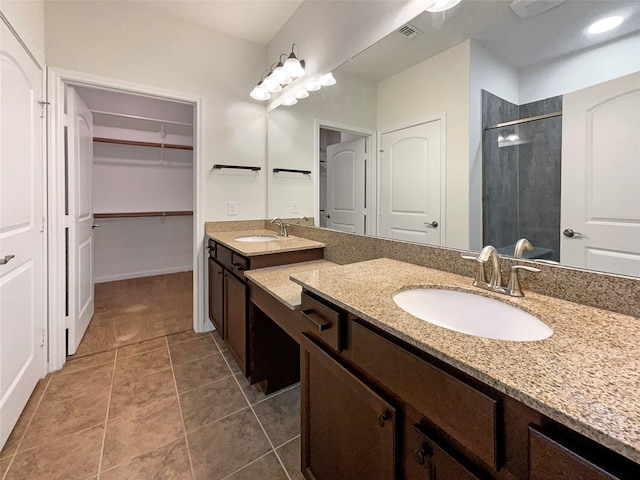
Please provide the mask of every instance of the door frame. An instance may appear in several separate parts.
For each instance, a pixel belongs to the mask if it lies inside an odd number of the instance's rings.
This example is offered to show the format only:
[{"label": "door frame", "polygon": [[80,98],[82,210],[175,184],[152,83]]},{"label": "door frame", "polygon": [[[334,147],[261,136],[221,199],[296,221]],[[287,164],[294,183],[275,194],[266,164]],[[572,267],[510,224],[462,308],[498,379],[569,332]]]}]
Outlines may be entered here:
[{"label": "door frame", "polygon": [[[447,179],[446,122],[446,112],[441,112],[392,126],[379,131],[377,139],[377,145],[382,145],[381,137],[384,134],[440,120],[441,129],[440,172],[440,203],[440,223],[445,226],[441,231],[441,243],[440,247],[446,246],[446,233],[448,224],[447,219],[446,201],[447,195]],[[378,199],[381,191],[381,179],[377,177],[376,188],[376,193],[375,197]],[[376,170],[380,172],[381,164],[381,152],[378,152],[376,159]],[[381,212],[376,209],[376,220]],[[379,235],[377,227],[373,235]]]},{"label": "door frame", "polygon": [[178,101],[192,104],[194,108],[193,193],[194,206],[193,223],[193,327],[196,332],[203,332],[212,329],[205,316],[204,295],[205,282],[204,251],[204,236],[201,229],[204,224],[203,184],[204,180],[202,172],[204,153],[203,143],[204,121],[204,97],[186,93],[74,71],[52,67],[47,67],[47,99],[49,107],[48,143],[47,147],[48,159],[47,179],[49,256],[48,260],[49,274],[48,304],[49,312],[48,362],[48,373],[62,368],[66,360],[65,313],[65,221],[64,209],[65,197],[64,93],[66,84],[106,89],[126,93],[150,96],[171,101]]},{"label": "door frame", "polygon": [[317,173],[314,180],[314,221],[316,226],[320,225],[319,211],[320,201],[320,129],[325,128],[359,135],[365,137],[366,150],[368,157],[368,167],[365,180],[365,188],[367,192],[366,199],[367,203],[366,212],[366,235],[373,235],[377,230],[377,216],[371,212],[377,212],[377,206],[375,190],[371,186],[376,185],[377,171],[377,157],[374,162],[374,157],[370,154],[375,151],[377,144],[376,131],[368,129],[315,118],[314,123],[314,167]]}]

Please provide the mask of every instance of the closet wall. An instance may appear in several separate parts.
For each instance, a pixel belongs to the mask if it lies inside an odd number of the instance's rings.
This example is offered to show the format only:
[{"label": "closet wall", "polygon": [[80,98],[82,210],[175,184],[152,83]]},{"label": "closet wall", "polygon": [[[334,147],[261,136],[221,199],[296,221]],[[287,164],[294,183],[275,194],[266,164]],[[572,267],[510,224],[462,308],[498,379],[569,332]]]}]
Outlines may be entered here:
[{"label": "closet wall", "polygon": [[94,279],[96,283],[192,270],[193,240],[193,106],[145,97],[78,87],[79,93],[93,114],[94,130],[93,202],[94,222],[101,227],[94,229]]}]

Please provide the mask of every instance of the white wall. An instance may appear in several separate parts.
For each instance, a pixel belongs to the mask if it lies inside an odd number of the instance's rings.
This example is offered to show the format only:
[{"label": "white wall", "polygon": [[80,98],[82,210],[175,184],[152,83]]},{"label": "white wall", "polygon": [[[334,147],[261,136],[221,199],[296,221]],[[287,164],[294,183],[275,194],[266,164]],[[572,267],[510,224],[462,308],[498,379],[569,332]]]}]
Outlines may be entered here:
[{"label": "white wall", "polygon": [[[45,3],[46,61],[51,66],[202,96],[204,100],[204,145],[203,160],[205,221],[264,218],[266,212],[265,147],[266,129],[265,106],[251,100],[248,95],[265,61],[265,47],[195,25],[158,10],[145,8],[144,2],[57,1]],[[237,175],[210,169],[214,163],[223,163],[261,166],[264,170],[248,175]],[[230,199],[238,202],[238,214],[232,217],[227,217],[227,203]]]},{"label": "white wall", "polygon": [[379,132],[402,125],[415,124],[430,116],[444,112],[446,116],[446,133],[445,152],[447,165],[446,180],[446,215],[442,222],[445,227],[446,245],[455,248],[468,248],[469,230],[468,220],[469,216],[469,69],[470,42],[467,41],[423,62],[415,65],[379,83],[377,99],[377,128]]},{"label": "white wall", "polygon": [[[267,57],[266,68],[279,57],[281,53],[290,52],[292,44],[296,43],[301,58],[305,60],[307,75],[295,83],[303,83],[316,74],[329,72],[424,11],[426,7],[432,4],[434,0],[379,0],[372,1],[305,1],[267,46]],[[274,96],[273,105],[279,104],[278,97]]]},{"label": "white wall", "polygon": [[[327,87],[315,92],[311,92],[309,97],[290,107],[282,106],[268,113],[268,156],[269,160],[268,183],[269,198],[268,209],[269,217],[280,216],[286,217],[305,216],[314,217],[319,207],[316,200],[315,181],[318,174],[317,149],[319,142],[316,126],[317,121],[375,131],[376,105],[376,89],[374,84],[355,77],[343,75],[338,72],[336,76],[338,88]],[[273,173],[272,168],[283,168],[311,170],[311,175],[305,175],[286,173]],[[291,208],[291,201],[299,201],[299,214],[292,214]]]},{"label": "white wall", "polygon": [[43,68],[45,64],[45,8],[43,0],[0,0],[0,10],[13,27]]},{"label": "white wall", "polygon": [[534,66],[521,70],[519,74],[520,88],[520,104],[530,103],[538,100],[569,93],[635,72],[640,71],[640,33],[632,36],[585,51],[563,57],[554,61]]},{"label": "white wall", "polygon": [[515,104],[519,104],[519,83],[517,70],[509,64],[471,40],[470,45],[469,120],[469,243],[468,248],[475,251],[482,249],[482,233],[483,229],[482,216],[482,141],[483,137],[482,118],[482,89]]}]

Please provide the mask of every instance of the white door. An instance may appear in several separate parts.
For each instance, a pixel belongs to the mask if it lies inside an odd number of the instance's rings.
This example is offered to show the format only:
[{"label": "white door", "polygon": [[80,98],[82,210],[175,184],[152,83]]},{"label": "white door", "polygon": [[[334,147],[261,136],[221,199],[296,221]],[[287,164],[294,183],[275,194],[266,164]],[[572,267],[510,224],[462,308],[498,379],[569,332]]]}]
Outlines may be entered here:
[{"label": "white door", "polygon": [[366,137],[328,146],[326,164],[327,174],[327,192],[326,203],[327,227],[333,229],[346,232],[364,234],[365,230],[366,201],[365,196],[366,162]]},{"label": "white door", "polygon": [[42,139],[44,120],[38,101],[42,100],[42,72],[4,23],[0,20],[0,111],[0,349],[0,448],[4,445],[37,382],[45,374],[44,340],[46,320],[45,300],[46,286],[44,215],[44,161]]},{"label": "white door", "polygon": [[441,121],[437,120],[382,134],[381,140],[379,184],[380,188],[378,234],[383,237],[433,245],[441,245],[442,241],[443,216],[441,212]]},{"label": "white door", "polygon": [[565,95],[563,100],[562,195],[561,205],[561,262],[568,265],[627,275],[640,276],[640,72]]},{"label": "white door", "polygon": [[74,354],[86,330],[94,312],[93,247],[92,171],[93,159],[93,133],[92,114],[74,89],[67,85],[65,123],[67,135],[68,207],[69,228],[68,301],[69,308],[68,317],[68,354]]}]

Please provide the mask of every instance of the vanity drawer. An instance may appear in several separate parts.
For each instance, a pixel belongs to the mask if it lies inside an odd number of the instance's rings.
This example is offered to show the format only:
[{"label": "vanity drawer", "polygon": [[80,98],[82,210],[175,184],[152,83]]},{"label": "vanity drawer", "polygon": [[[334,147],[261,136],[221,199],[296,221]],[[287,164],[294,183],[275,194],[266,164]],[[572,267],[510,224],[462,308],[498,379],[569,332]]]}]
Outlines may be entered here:
[{"label": "vanity drawer", "polygon": [[227,270],[231,271],[244,280],[244,271],[248,269],[249,265],[249,260],[245,257],[235,252],[220,244],[216,244],[216,258],[220,264],[222,264]]},{"label": "vanity drawer", "polygon": [[349,357],[352,362],[376,380],[385,388],[393,392],[406,401],[438,428],[494,469],[498,470],[497,449],[498,402],[459,379],[454,377],[384,338],[353,320],[350,324],[349,339]]},{"label": "vanity drawer", "polygon": [[306,324],[303,328],[303,331],[320,340],[336,351],[341,351],[341,333],[340,312],[335,310],[303,292],[301,299],[301,315]]}]

